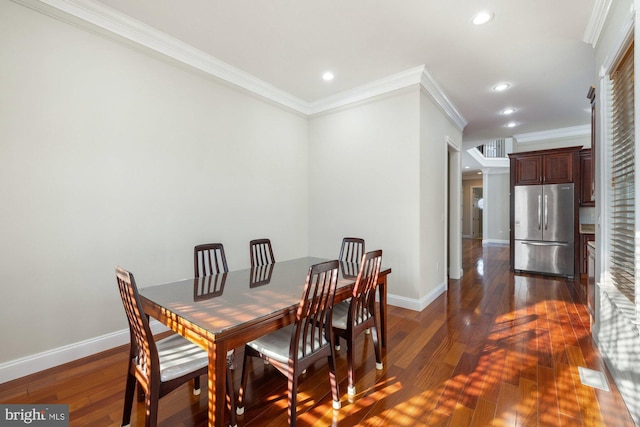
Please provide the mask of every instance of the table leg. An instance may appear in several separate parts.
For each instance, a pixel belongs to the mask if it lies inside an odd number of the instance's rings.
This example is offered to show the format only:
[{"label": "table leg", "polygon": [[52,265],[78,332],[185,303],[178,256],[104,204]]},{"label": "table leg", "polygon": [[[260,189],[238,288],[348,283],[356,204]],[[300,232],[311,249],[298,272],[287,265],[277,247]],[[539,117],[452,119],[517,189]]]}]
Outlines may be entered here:
[{"label": "table leg", "polygon": [[386,328],[387,314],[387,277],[385,274],[378,286],[379,293],[380,315],[380,319],[381,339],[382,347],[386,348],[387,344],[387,332]]},{"label": "table leg", "polygon": [[224,417],[226,405],[226,398],[225,394],[226,386],[226,351],[225,346],[219,344],[215,342],[209,342],[208,347],[209,362],[208,369],[208,425],[211,427],[215,426],[222,427],[224,424]]}]

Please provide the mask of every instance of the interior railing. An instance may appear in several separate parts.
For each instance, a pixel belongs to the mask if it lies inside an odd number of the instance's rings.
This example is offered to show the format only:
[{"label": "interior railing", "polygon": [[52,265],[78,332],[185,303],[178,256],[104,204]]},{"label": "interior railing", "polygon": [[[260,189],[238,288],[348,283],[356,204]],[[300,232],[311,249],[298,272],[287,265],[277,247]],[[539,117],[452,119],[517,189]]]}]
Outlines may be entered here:
[{"label": "interior railing", "polygon": [[486,158],[507,158],[506,140],[503,138],[500,139],[497,139],[476,147],[481,154]]}]

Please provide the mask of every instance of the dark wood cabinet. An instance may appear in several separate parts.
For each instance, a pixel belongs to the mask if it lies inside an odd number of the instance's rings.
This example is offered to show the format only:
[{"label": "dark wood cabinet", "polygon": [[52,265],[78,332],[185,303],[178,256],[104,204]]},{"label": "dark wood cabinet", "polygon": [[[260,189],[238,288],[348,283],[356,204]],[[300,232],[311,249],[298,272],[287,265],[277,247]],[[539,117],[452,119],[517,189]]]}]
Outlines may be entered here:
[{"label": "dark wood cabinet", "polygon": [[524,155],[522,156],[512,157],[515,171],[515,175],[516,185],[533,185],[541,183],[542,175],[542,156],[538,155],[532,155],[530,156]]},{"label": "dark wood cabinet", "polygon": [[574,176],[575,158],[575,152],[563,152],[559,153],[548,154],[543,157],[543,177],[542,182],[545,184],[554,184],[571,182],[575,182]]},{"label": "dark wood cabinet", "polygon": [[578,155],[580,147],[570,147],[559,149],[529,152],[525,153],[515,153],[510,155],[514,185],[558,184],[578,181],[579,177],[577,173],[579,168]]},{"label": "dark wood cabinet", "polygon": [[595,206],[595,200],[593,199],[592,182],[593,184],[592,175],[592,160],[591,149],[585,149],[580,152],[580,174],[581,178],[580,195],[580,206],[585,207],[591,207]]}]

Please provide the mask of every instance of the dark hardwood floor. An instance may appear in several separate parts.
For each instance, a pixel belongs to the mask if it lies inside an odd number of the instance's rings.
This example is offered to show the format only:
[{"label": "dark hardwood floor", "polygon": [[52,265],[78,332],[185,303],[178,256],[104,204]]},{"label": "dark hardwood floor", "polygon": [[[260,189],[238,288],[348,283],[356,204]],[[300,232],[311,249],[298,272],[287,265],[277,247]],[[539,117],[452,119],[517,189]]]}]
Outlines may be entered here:
[{"label": "dark hardwood floor", "polygon": [[[508,269],[508,248],[501,246],[481,246],[478,241],[464,240],[464,278],[449,282],[449,290],[421,313],[389,306],[389,338],[382,371],[376,371],[371,336],[362,335],[357,341],[357,394],[352,401],[347,400],[346,385],[347,371],[344,342],[337,363],[343,409],[335,412],[331,406],[327,364],[319,363],[308,370],[299,387],[297,419],[300,425],[431,426],[634,426],[633,422],[590,336],[590,321],[585,305],[576,301],[571,285],[563,279],[531,275],[515,276]],[[64,403],[70,405],[71,426],[120,426],[124,392],[127,348],[125,346],[0,385],[0,403]],[[249,379],[245,414],[238,419],[239,426],[286,425],[286,381],[276,370],[255,359]],[[206,392],[194,397],[186,384],[161,400],[159,414],[160,426],[206,426]],[[580,366],[604,372],[611,388],[608,392],[582,385],[577,371]],[[142,425],[143,404],[135,403],[132,425]],[[237,390],[241,374],[239,368],[234,375]],[[242,351],[237,351],[237,365],[241,366]],[[389,284],[393,293],[393,274]]]}]

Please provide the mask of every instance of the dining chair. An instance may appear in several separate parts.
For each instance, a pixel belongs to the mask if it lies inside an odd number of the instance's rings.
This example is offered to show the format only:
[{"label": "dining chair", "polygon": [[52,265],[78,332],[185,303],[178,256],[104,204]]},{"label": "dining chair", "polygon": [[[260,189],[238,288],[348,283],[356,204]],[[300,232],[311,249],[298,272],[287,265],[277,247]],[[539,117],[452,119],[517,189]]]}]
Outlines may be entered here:
[{"label": "dining chair", "polygon": [[364,239],[351,237],[343,238],[339,256],[339,260],[345,262],[356,263],[360,262],[365,251],[365,243]]},{"label": "dining chair", "polygon": [[354,342],[359,335],[371,328],[376,362],[376,369],[380,371],[383,367],[380,346],[380,331],[377,325],[377,316],[375,308],[375,293],[381,265],[382,251],[378,250],[364,254],[360,266],[360,270],[353,289],[351,298],[335,305],[332,325],[335,336],[336,349],[339,350],[339,340],[341,336],[347,343],[348,375],[348,383],[347,394],[353,397],[356,393],[354,374]]},{"label": "dining chair", "polygon": [[244,400],[249,370],[247,366],[250,357],[258,357],[267,361],[288,378],[288,418],[290,427],[296,424],[297,389],[299,377],[311,364],[324,357],[328,359],[331,389],[334,409],[339,409],[341,405],[336,374],[333,334],[331,330],[332,310],[338,275],[338,260],[313,265],[309,269],[301,299],[298,305],[294,323],[270,333],[246,344],[241,385],[238,397],[237,410],[238,415],[244,414]]},{"label": "dining chair", "polygon": [[[145,426],[149,427],[156,426],[157,422],[159,399],[186,382],[194,380],[193,395],[200,395],[200,376],[208,373],[208,356],[206,351],[177,334],[155,341],[150,328],[148,317],[144,313],[133,274],[122,268],[117,266],[116,271],[117,282],[130,329],[130,340],[129,363],[126,384],[122,426],[129,426],[130,422],[136,383],[144,394],[145,406]],[[231,422],[235,426],[235,413],[231,413]]]},{"label": "dining chair", "polygon": [[228,268],[223,243],[209,243],[195,246],[194,249],[194,277],[199,277],[228,272]]},{"label": "dining chair", "polygon": [[250,241],[250,247],[251,267],[253,267],[275,263],[275,260],[270,239],[256,239]]},{"label": "dining chair", "polygon": [[[210,243],[206,244],[201,244],[194,247],[194,274],[196,279],[205,279],[205,287],[198,283],[200,293],[199,297],[204,299],[203,295],[209,298],[215,296],[220,296],[224,289],[224,285],[228,271],[228,267],[224,247],[222,243]],[[235,352],[234,348],[227,350],[227,392],[230,398],[230,412],[235,415],[235,394],[233,388],[233,376],[232,372],[235,368],[234,358]],[[234,420],[231,425],[236,425]],[[208,281],[209,286],[206,285]]]}]

